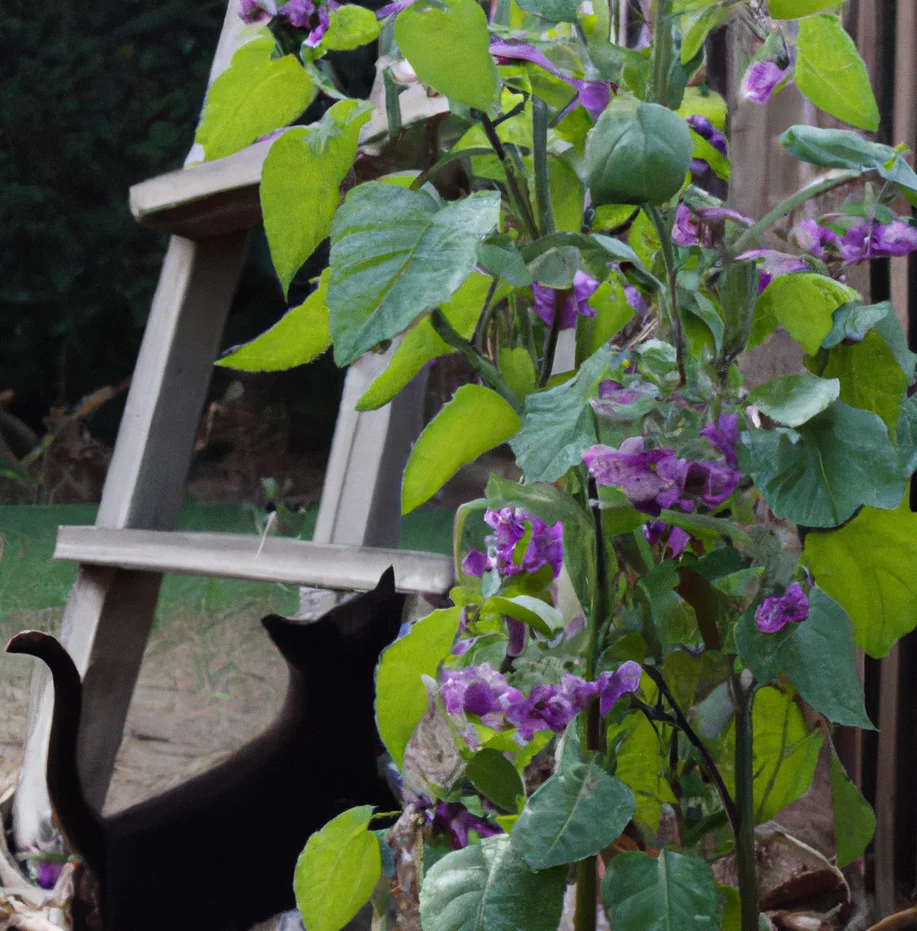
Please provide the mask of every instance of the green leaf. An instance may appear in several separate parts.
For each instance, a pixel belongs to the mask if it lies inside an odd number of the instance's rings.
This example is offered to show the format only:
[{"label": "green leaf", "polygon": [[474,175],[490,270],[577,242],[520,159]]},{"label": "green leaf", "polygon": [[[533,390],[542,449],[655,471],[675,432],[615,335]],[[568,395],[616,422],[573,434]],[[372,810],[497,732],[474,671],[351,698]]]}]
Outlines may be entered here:
[{"label": "green leaf", "polygon": [[859,790],[850,780],[832,744],[831,753],[830,776],[834,816],[837,866],[842,869],[852,863],[864,853],[867,846],[874,836],[876,824],[874,812]]},{"label": "green leaf", "polygon": [[510,506],[520,507],[549,525],[561,522],[563,526],[564,562],[581,605],[586,613],[590,612],[595,583],[594,531],[592,518],[570,495],[552,485],[540,483],[523,486],[492,474],[487,484],[486,495],[488,508],[495,510]]},{"label": "green leaf", "polygon": [[443,857],[426,873],[420,892],[421,926],[425,931],[556,931],[561,918],[566,881],[566,870],[561,867],[534,873],[518,855],[509,836],[494,836]]},{"label": "green leaf", "polygon": [[[821,731],[809,731],[791,692],[783,692],[773,687],[762,687],[755,694],[752,712],[755,821],[759,823],[770,820],[775,814],[803,795],[811,785],[823,738]],[[734,794],[734,765],[735,725],[733,720],[726,734],[718,761],[727,788]]]},{"label": "green leaf", "polygon": [[768,12],[772,19],[782,20],[797,19],[837,6],[839,0],[768,0]]},{"label": "green leaf", "polygon": [[485,452],[511,439],[519,430],[521,422],[518,415],[507,402],[491,389],[479,385],[468,384],[460,386],[454,396],[425,428],[411,451],[404,473],[402,489],[402,513],[407,514],[434,495],[458,470],[461,466],[472,462]]},{"label": "green leaf", "polygon": [[843,305],[834,312],[832,329],[822,342],[822,348],[833,349],[845,340],[859,342],[890,313],[894,313],[891,303],[887,301],[867,306],[854,302]]},{"label": "green leaf", "polygon": [[498,276],[516,288],[526,287],[532,283],[531,276],[520,253],[514,242],[503,234],[501,234],[481,243],[478,249],[478,262],[486,271],[493,275]]},{"label": "green leaf", "polygon": [[[361,411],[378,409],[393,399],[430,360],[455,352],[435,331],[429,318],[424,318],[407,332],[393,354],[388,366],[374,381],[357,403],[356,409]],[[450,301],[442,306],[441,310],[452,328],[465,339],[470,339],[483,309],[484,302],[492,280],[489,276],[473,272],[457,290]]]},{"label": "green leaf", "polygon": [[577,23],[577,12],[579,5],[577,0],[517,0],[519,6],[522,10],[539,16],[551,22],[562,22]]},{"label": "green leaf", "polygon": [[611,359],[610,352],[601,348],[584,362],[579,371],[572,379],[552,389],[529,395],[526,399],[521,428],[511,443],[517,462],[530,481],[556,481],[571,467],[581,461],[582,453],[596,442],[593,412],[588,402]]},{"label": "green leaf", "polygon": [[659,105],[618,97],[601,115],[587,137],[586,152],[586,170],[594,204],[661,204],[669,200],[681,189],[690,166],[692,147],[691,134],[686,122],[670,110]]},{"label": "green leaf", "polygon": [[780,137],[780,143],[796,158],[821,167],[860,170],[876,169],[897,156],[893,147],[867,140],[857,133],[849,130],[829,129],[805,125],[795,125],[787,129]]},{"label": "green leaf", "polygon": [[743,662],[752,669],[758,681],[773,682],[781,671],[789,678],[804,700],[833,722],[854,727],[873,729],[865,711],[864,698],[857,672],[852,624],[844,609],[835,601],[818,588],[813,588],[809,594],[809,617],[801,622],[791,623],[776,633],[763,633],[756,627],[753,608],[743,613],[736,630],[736,643]]},{"label": "green leaf", "polygon": [[917,469],[917,395],[913,395],[905,401],[901,408],[897,428],[897,438],[899,457],[902,464],[903,475],[913,476]]},{"label": "green leaf", "polygon": [[414,623],[407,635],[397,640],[382,652],[377,672],[376,685],[376,717],[379,735],[396,764],[401,767],[405,748],[418,723],[429,708],[429,699],[421,677],[425,675],[435,678],[440,663],[449,655],[458,630],[461,608],[454,607],[435,611]]},{"label": "green leaf", "polygon": [[840,383],[837,378],[823,379],[803,371],[803,373],[776,377],[754,389],[747,397],[748,404],[753,404],[763,413],[777,422],[792,427],[799,427],[826,409],[840,397]]},{"label": "green leaf", "polygon": [[505,811],[513,813],[517,812],[519,806],[518,799],[525,796],[525,790],[521,777],[514,766],[503,753],[495,749],[485,748],[476,753],[468,763],[465,774],[480,794]]},{"label": "green leaf", "polygon": [[609,744],[623,731],[626,735],[617,750],[615,775],[633,792],[636,805],[635,821],[654,835],[658,833],[663,804],[675,805],[677,801],[667,778],[669,769],[668,760],[670,728],[664,725],[657,725],[660,733],[644,715],[630,715],[624,723],[610,726],[608,733]]},{"label": "green leaf", "polygon": [[374,809],[368,805],[350,809],[339,815],[310,837],[297,863],[293,882],[297,905],[308,931],[340,931],[370,898],[382,874],[382,866],[379,839],[367,829]]},{"label": "green leaf", "polygon": [[664,849],[655,858],[641,851],[624,852],[611,860],[602,882],[602,897],[610,922],[616,931],[688,931],[692,929],[720,931],[723,907],[710,865],[697,857],[679,854]]},{"label": "green leaf", "polygon": [[348,99],[337,102],[314,127],[290,130],[274,142],[263,167],[260,194],[264,224],[273,262],[285,295],[294,276],[330,231],[334,215],[340,201],[340,185],[351,169],[356,154],[360,129],[369,120],[373,107],[366,102]]},{"label": "green leaf", "polygon": [[320,43],[320,47],[325,50],[343,51],[356,49],[375,40],[381,31],[381,25],[372,10],[354,5],[342,5],[332,11],[328,28]]},{"label": "green leaf", "polygon": [[731,170],[729,158],[725,156],[708,141],[695,131],[690,129],[692,144],[692,157],[706,162],[718,177],[728,183],[731,177]]},{"label": "green leaf", "polygon": [[891,437],[895,438],[900,409],[909,381],[898,364],[893,351],[877,331],[872,329],[860,342],[852,344],[843,343],[830,350],[828,362],[822,374],[825,378],[839,379],[841,400],[853,407],[871,411],[879,416],[885,423]]},{"label": "green leaf", "polygon": [[683,16],[681,25],[682,35],[681,61],[684,65],[690,62],[700,53],[709,34],[730,17],[734,10],[731,6],[711,6],[699,12],[688,13]]},{"label": "green leaf", "polygon": [[[776,326],[765,327],[765,321],[773,320],[782,324],[794,339],[801,344],[807,354],[814,355],[832,328],[834,311],[844,304],[858,299],[858,294],[854,290],[827,277],[812,273],[796,273],[775,278],[757,299],[753,328],[759,328],[759,338],[753,334],[750,345],[758,345],[773,332]],[[761,331],[765,334],[764,339],[760,338]]]},{"label": "green leaf", "polygon": [[889,510],[897,507],[904,492],[905,480],[884,424],[875,414],[855,409],[838,401],[796,430],[754,431],[751,436],[752,468],[754,480],[776,515],[809,527],[834,527],[848,520],[862,504]]},{"label": "green leaf", "polygon": [[563,617],[557,609],[537,597],[525,595],[518,595],[511,598],[500,596],[493,596],[485,601],[484,607],[490,606],[500,613],[526,624],[542,635],[549,638],[553,637],[564,625]]},{"label": "green leaf", "polygon": [[497,71],[489,52],[489,34],[486,14],[474,0],[443,0],[434,7],[421,0],[402,11],[395,20],[394,35],[396,43],[422,83],[457,102],[486,112],[496,100],[499,83]]},{"label": "green leaf", "polygon": [[528,350],[521,346],[512,348],[501,348],[498,353],[499,369],[501,374],[514,394],[519,398],[523,398],[534,391],[537,385],[537,372],[531,356]]},{"label": "green leaf", "polygon": [[802,20],[799,25],[795,82],[801,92],[816,106],[840,120],[858,128],[874,132],[879,128],[880,116],[866,67],[853,41],[844,29],[838,17],[831,15],[820,15]]},{"label": "green leaf", "polygon": [[917,547],[917,515],[910,512],[908,499],[905,495],[896,511],[865,509],[847,525],[831,533],[811,533],[806,536],[804,554],[819,586],[840,604],[852,619],[855,642],[871,656],[879,658],[885,655],[896,640],[917,627],[917,578],[902,557]]},{"label": "green leaf", "polygon": [[496,226],[499,216],[500,194],[485,191],[441,208],[429,194],[371,181],[352,190],[336,214],[332,225],[331,274],[328,295],[336,364],[345,366],[380,342],[408,327],[419,315],[448,301],[474,268],[479,241]]},{"label": "green leaf", "polygon": [[536,870],[572,863],[598,853],[619,836],[635,813],[635,801],[632,793],[619,779],[610,776],[595,763],[575,765],[551,776],[529,799],[513,830],[512,839],[515,848],[529,866]]},{"label": "green leaf", "polygon": [[584,203],[585,193],[582,181],[568,158],[548,153],[548,175],[552,206],[556,229],[561,232],[579,233],[583,225]]},{"label": "green leaf", "polygon": [[210,85],[194,142],[202,146],[207,160],[218,159],[241,150],[259,138],[287,125],[302,114],[315,97],[317,91],[310,77],[294,54],[273,59],[275,44],[272,36],[263,36],[245,44],[234,54],[230,66]]},{"label": "green leaf", "polygon": [[322,273],[317,287],[301,305],[288,311],[274,326],[253,340],[233,349],[214,364],[219,366],[247,372],[286,370],[313,361],[331,345],[326,302],[328,269]]}]

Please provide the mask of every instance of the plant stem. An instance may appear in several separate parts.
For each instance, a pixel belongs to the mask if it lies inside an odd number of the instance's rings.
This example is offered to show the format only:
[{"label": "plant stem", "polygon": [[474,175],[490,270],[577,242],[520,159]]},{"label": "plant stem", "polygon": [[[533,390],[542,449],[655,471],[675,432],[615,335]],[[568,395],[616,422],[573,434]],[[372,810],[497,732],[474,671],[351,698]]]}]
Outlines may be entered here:
[{"label": "plant stem", "polygon": [[672,709],[676,725],[686,736],[701,758],[701,762],[708,776],[717,790],[727,818],[735,835],[738,836],[741,823],[738,809],[724,782],[717,766],[706,746],[691,726],[657,667],[645,665],[644,669],[660,690]]},{"label": "plant stem", "polygon": [[486,295],[482,311],[475,329],[471,342],[477,352],[484,356],[484,342],[487,328],[497,305],[491,306],[499,283],[499,278],[495,276],[493,279]]},{"label": "plant stem", "polygon": [[515,163],[510,158],[497,133],[495,125],[486,114],[481,113],[482,127],[492,148],[502,164],[507,182],[507,188],[514,208],[520,220],[526,228],[527,233],[534,242],[538,237],[538,232],[531,206],[519,185],[517,176]]},{"label": "plant stem", "polygon": [[480,354],[472,344],[462,338],[451,326],[440,309],[435,309],[430,316],[431,323],[437,334],[449,345],[461,352],[488,386],[498,393],[517,413],[521,413],[522,406],[519,400],[509,387],[492,362]]},{"label": "plant stem", "polygon": [[849,183],[861,177],[862,171],[850,170],[814,183],[795,193],[775,207],[760,220],[742,234],[727,250],[727,257],[733,259],[756,243],[764,232],[781,219],[809,200],[826,192]]},{"label": "plant stem", "polygon": [[897,913],[888,917],[871,927],[868,931],[901,931],[906,928],[912,927],[917,920],[917,906]]},{"label": "plant stem", "polygon": [[736,835],[736,857],[741,905],[741,931],[758,931],[759,925],[754,828],[753,755],[751,711],[755,688],[744,689],[737,675],[733,675],[732,686],[737,707],[736,719],[735,778],[739,823]]},{"label": "plant stem", "polygon": [[563,314],[564,305],[570,293],[570,289],[556,289],[554,293],[554,309],[552,323],[549,327],[539,380],[539,387],[544,387],[550,378],[552,372]]},{"label": "plant stem", "polygon": [[663,106],[668,106],[669,100],[668,87],[673,47],[672,27],[669,19],[668,0],[653,0],[653,28],[651,62],[652,101]]},{"label": "plant stem", "polygon": [[685,386],[686,380],[683,346],[683,335],[677,296],[677,268],[671,232],[663,219],[660,209],[656,206],[647,204],[643,208],[651,220],[659,238],[667,275],[669,314],[669,320],[676,352],[676,362],[679,375],[679,386]]},{"label": "plant stem", "polygon": [[536,202],[538,213],[538,218],[541,235],[549,235],[555,232],[555,227],[552,208],[548,169],[547,142],[548,130],[548,106],[541,98],[532,96],[533,154]]},{"label": "plant stem", "polygon": [[574,922],[574,931],[595,931],[597,923],[597,856],[592,856],[577,863],[576,872],[576,904]]}]

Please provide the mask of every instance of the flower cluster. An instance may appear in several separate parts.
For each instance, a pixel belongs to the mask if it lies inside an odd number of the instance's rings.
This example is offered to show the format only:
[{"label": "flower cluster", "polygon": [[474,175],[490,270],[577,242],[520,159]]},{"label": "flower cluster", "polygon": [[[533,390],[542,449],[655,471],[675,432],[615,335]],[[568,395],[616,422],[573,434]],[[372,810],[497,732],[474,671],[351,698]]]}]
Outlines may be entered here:
[{"label": "flower cluster", "polygon": [[917,229],[898,218],[887,224],[861,219],[848,226],[842,236],[811,218],[803,221],[794,228],[791,235],[796,244],[805,252],[823,261],[829,261],[838,257],[846,264],[855,264],[873,259],[906,256],[917,248]]},{"label": "flower cluster", "polygon": [[694,461],[678,458],[672,449],[646,449],[643,436],[625,439],[619,449],[601,445],[595,446],[584,452],[583,459],[599,486],[620,488],[637,509],[655,517],[664,509],[693,510],[698,500],[708,507],[718,507],[731,496],[740,478],[734,448],[738,436],[737,415],[724,415],[713,425],[704,429],[701,434],[724,455],[725,463],[702,460]]},{"label": "flower cluster", "polygon": [[[714,127],[710,120],[699,114],[688,116],[686,121],[692,130],[708,142],[725,157],[728,156],[728,145],[725,135]],[[691,173],[696,177],[702,176],[708,172],[710,167],[706,161],[694,158],[691,163]]]},{"label": "flower cluster", "polygon": [[613,673],[603,672],[597,681],[589,682],[568,672],[564,674],[559,684],[536,686],[528,697],[508,683],[504,677],[487,663],[447,672],[441,687],[441,693],[446,710],[451,714],[469,714],[477,716],[485,726],[494,728],[515,727],[524,740],[530,740],[536,731],[562,732],[574,717],[584,709],[590,700],[598,697],[601,713],[606,714],[623,694],[636,692],[640,686],[641,666],[633,661],[627,661]]},{"label": "flower cluster", "polygon": [[[473,548],[464,559],[462,569],[465,574],[480,577],[487,571],[494,570],[504,577],[523,573],[535,574],[545,565],[550,565],[555,579],[559,574],[563,563],[563,527],[560,521],[550,527],[542,521],[528,514],[522,508],[505,508],[499,511],[487,510],[483,519],[494,532],[486,538],[488,550],[486,554]],[[516,548],[531,527],[531,535],[520,562],[517,558]]]},{"label": "flower cluster", "polygon": [[311,0],[290,0],[278,6],[275,0],[242,0],[240,17],[247,23],[259,23],[276,16],[287,21],[291,26],[309,31],[304,41],[307,46],[314,47],[318,45],[328,28],[331,14],[340,4],[335,0],[325,0],[319,6]]},{"label": "flower cluster", "polygon": [[755,622],[758,629],[764,633],[775,633],[791,623],[804,621],[808,616],[809,612],[808,598],[799,583],[793,583],[788,587],[783,595],[766,598],[755,612]]}]

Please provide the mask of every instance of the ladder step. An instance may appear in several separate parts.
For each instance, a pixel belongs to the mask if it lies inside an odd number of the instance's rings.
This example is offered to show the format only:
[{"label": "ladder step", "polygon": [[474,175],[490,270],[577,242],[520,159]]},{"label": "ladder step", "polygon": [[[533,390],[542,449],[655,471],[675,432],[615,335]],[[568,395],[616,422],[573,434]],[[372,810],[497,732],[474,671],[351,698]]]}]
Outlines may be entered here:
[{"label": "ladder step", "polygon": [[261,223],[259,188],[262,168],[272,142],[266,140],[224,158],[177,170],[137,184],[130,188],[129,201],[132,214],[139,223],[191,239],[198,240],[250,228]]},{"label": "ladder step", "polygon": [[371,590],[388,566],[394,566],[397,589],[402,592],[446,595],[454,584],[453,560],[443,555],[414,551],[314,543],[281,537],[262,538],[253,535],[112,529],[81,526],[61,526],[58,530],[54,559],[133,570],[174,573],[291,584],[342,590]]}]

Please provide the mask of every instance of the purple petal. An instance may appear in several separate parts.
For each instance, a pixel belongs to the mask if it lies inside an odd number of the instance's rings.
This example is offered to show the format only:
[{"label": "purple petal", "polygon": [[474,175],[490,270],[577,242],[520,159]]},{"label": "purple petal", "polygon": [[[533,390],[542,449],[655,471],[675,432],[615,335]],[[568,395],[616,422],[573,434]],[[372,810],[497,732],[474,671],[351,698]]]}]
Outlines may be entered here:
[{"label": "purple petal", "polygon": [[709,119],[699,114],[694,114],[688,117],[686,121],[691,128],[706,140],[710,140],[714,132],[717,132]]},{"label": "purple petal", "polygon": [[903,257],[917,249],[917,229],[900,220],[894,220],[891,224],[874,226],[870,242],[872,252],[875,257]]},{"label": "purple petal", "polygon": [[396,0],[396,1],[380,8],[376,12],[376,16],[379,21],[393,14],[400,12],[413,4],[417,0]]},{"label": "purple petal", "polygon": [[509,657],[517,657],[521,655],[525,649],[527,629],[525,624],[521,621],[511,618],[507,618],[507,624],[509,636],[509,640],[506,652]]},{"label": "purple petal", "polygon": [[668,545],[673,558],[679,557],[685,550],[690,540],[690,536],[686,531],[679,527],[673,527],[669,536]]},{"label": "purple petal", "polygon": [[783,275],[799,271],[807,271],[810,267],[803,259],[789,254],[767,249],[759,249],[746,252],[737,257],[737,261],[754,260],[762,260],[759,270],[759,294],[763,292],[774,279]]},{"label": "purple petal", "polygon": [[777,87],[787,76],[789,68],[781,69],[774,61],[760,61],[751,63],[742,80],[741,91],[745,98],[756,103],[766,103],[770,98]]},{"label": "purple petal", "polygon": [[678,245],[685,246],[697,245],[699,241],[699,229],[697,221],[688,207],[683,204],[679,204],[676,210],[676,215],[672,233],[672,238]]},{"label": "purple petal", "polygon": [[808,600],[799,583],[792,583],[783,595],[767,598],[757,609],[755,615],[755,622],[758,629],[764,633],[775,633],[790,623],[804,621],[808,616]]},{"label": "purple petal", "polygon": [[284,18],[293,26],[297,28],[310,28],[312,16],[315,14],[315,7],[311,0],[289,0],[279,11],[280,16]]},{"label": "purple petal", "polygon": [[733,469],[738,469],[738,460],[735,451],[735,447],[739,440],[738,427],[738,414],[722,414],[716,422],[701,429],[700,434],[703,437],[723,455],[727,465]]},{"label": "purple petal", "polygon": [[606,109],[611,99],[611,88],[607,82],[595,81],[577,82],[579,90],[578,99],[594,121]]},{"label": "purple petal", "polygon": [[462,572],[467,575],[480,578],[489,567],[489,561],[486,554],[476,549],[471,549],[462,562]]},{"label": "purple petal", "polygon": [[613,486],[621,488],[632,502],[649,502],[666,487],[664,481],[657,473],[654,467],[673,456],[672,452],[667,450],[654,450],[632,454],[625,453],[623,443],[621,451],[605,446],[595,446],[585,452],[582,457],[591,475],[595,478],[598,485],[605,487]]},{"label": "purple petal", "polygon": [[599,683],[600,707],[601,714],[607,714],[621,695],[629,693],[635,693],[639,690],[642,671],[640,664],[634,661],[627,661],[619,667],[614,674],[604,673],[600,676]]},{"label": "purple petal", "polygon": [[750,227],[755,224],[753,220],[737,211],[726,208],[708,207],[694,208],[694,213],[701,219],[709,223],[722,223],[727,220],[731,220],[745,226]]}]

